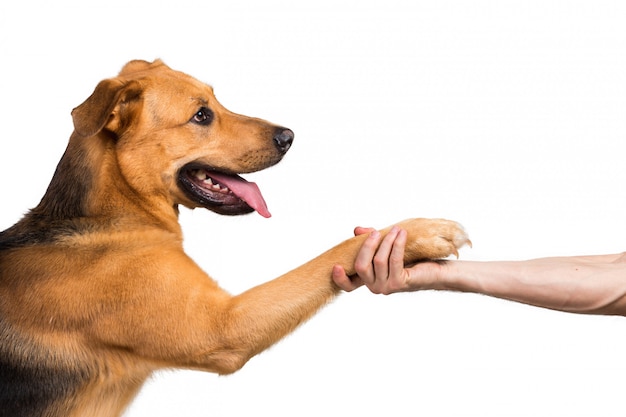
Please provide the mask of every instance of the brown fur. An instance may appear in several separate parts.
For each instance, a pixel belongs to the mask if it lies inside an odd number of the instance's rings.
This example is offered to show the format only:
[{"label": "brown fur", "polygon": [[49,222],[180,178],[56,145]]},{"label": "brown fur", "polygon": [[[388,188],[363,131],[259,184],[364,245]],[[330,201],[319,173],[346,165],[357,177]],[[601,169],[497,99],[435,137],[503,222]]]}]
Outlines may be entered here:
[{"label": "brown fur", "polygon": [[[251,358],[293,330],[339,293],[331,278],[332,265],[341,264],[350,274],[364,235],[348,240],[304,265],[276,279],[235,296],[226,293],[183,252],[177,205],[208,208],[223,214],[241,214],[252,210],[245,203],[211,204],[196,199],[181,187],[181,178],[190,163],[226,173],[242,173],[260,170],[279,162],[294,138],[289,131],[264,121],[231,113],[217,102],[210,87],[182,73],[172,70],[161,62],[134,61],[126,65],[117,78],[102,81],[88,99],[73,111],[75,129],[44,198],[20,222],[0,234],[0,416],[119,416],[152,372],[167,367],[197,369],[224,374],[235,372]],[[410,236],[407,260],[447,257],[468,240],[458,224],[443,220],[414,219],[403,223]],[[200,108],[211,109],[213,118],[207,125],[192,120]],[[282,145],[275,138],[282,133]]]}]

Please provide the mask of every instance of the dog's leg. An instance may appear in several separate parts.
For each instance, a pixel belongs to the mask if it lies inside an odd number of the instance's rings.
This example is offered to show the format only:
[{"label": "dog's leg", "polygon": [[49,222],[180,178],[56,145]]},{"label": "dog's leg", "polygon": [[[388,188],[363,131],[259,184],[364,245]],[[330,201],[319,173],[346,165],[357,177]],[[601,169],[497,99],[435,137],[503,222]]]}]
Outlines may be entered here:
[{"label": "dog's leg", "polygon": [[[232,299],[224,317],[228,323],[224,328],[224,341],[228,340],[234,349],[220,349],[219,354],[225,354],[218,363],[231,364],[234,370],[238,369],[250,358],[268,347],[290,332],[333,298],[338,291],[331,278],[331,272],[334,265],[338,264],[344,267],[349,275],[355,274],[354,263],[357,253],[367,235],[362,235],[350,239],[335,247],[309,262],[274,280],[251,289]],[[440,259],[456,253],[458,248],[469,242],[467,235],[457,223],[445,220],[413,219],[400,224],[408,233],[405,262],[410,263],[422,259]],[[383,235],[388,232],[389,228],[381,231]]]},{"label": "dog's leg", "polygon": [[[253,288],[237,296],[231,296],[219,288],[215,281],[211,280],[183,253],[173,248],[171,252],[160,245],[157,253],[143,255],[142,269],[137,269],[136,255],[132,254],[125,260],[119,259],[116,267],[124,269],[126,273],[116,281],[107,282],[104,288],[95,288],[88,294],[109,294],[113,308],[104,310],[108,313],[95,315],[87,338],[125,352],[133,352],[134,357],[141,357],[158,367],[178,367],[198,369],[224,374],[236,372],[252,357],[270,346],[292,331],[333,298],[340,291],[331,278],[333,266],[339,264],[350,274],[354,274],[354,263],[359,250],[367,236],[361,235],[347,240],[305,264],[273,280]],[[405,259],[408,264],[425,258],[437,259],[456,254],[458,248],[469,241],[463,229],[454,222],[444,220],[414,219],[399,224],[408,232]],[[127,276],[133,277],[132,282],[150,284],[128,286]],[[390,229],[384,229],[381,234],[386,234]],[[103,303],[95,299],[92,304]],[[110,360],[118,361],[113,355]]]}]

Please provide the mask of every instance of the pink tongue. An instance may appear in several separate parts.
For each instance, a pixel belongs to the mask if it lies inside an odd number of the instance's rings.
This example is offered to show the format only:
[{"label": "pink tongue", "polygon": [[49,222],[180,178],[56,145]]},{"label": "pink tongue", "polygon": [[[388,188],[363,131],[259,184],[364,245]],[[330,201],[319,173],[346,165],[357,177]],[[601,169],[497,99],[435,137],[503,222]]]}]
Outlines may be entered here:
[{"label": "pink tongue", "polygon": [[258,187],[255,183],[246,181],[246,180],[236,175],[230,175],[222,174],[211,171],[206,173],[212,178],[221,184],[227,187],[236,195],[244,201],[261,215],[266,218],[271,217],[264,199]]}]

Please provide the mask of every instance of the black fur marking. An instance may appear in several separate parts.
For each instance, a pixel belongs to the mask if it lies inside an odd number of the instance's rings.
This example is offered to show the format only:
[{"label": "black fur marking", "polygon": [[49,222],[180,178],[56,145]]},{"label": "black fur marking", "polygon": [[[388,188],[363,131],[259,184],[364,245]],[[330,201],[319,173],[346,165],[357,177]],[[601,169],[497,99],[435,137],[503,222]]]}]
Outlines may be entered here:
[{"label": "black fur marking", "polygon": [[92,182],[92,168],[89,164],[89,158],[84,149],[74,146],[70,143],[58,165],[46,192],[39,205],[31,212],[37,217],[53,220],[62,220],[80,217],[84,217],[84,202]]},{"label": "black fur marking", "polygon": [[[0,365],[0,417],[43,417],[56,402],[74,396],[77,390],[86,384],[89,379],[88,374],[77,368],[71,371],[64,369],[59,369],[50,364],[54,361],[50,354],[33,346],[32,342],[23,340],[0,319]],[[41,364],[45,359],[49,364]]]},{"label": "black fur marking", "polygon": [[4,231],[0,232],[0,251],[39,244],[50,243],[61,237],[68,236],[79,232],[85,229],[70,222],[65,222],[57,225],[49,224],[37,226],[38,222],[27,217],[10,228]]},{"label": "black fur marking", "polygon": [[22,219],[12,227],[0,233],[0,250],[9,249],[44,243],[50,243],[60,237],[67,236],[79,232],[85,228],[81,220],[85,215],[85,203],[92,181],[92,169],[88,164],[88,157],[83,149],[70,144],[58,165],[46,192],[38,206],[32,210]]},{"label": "black fur marking", "polygon": [[67,373],[62,373],[57,370],[42,368],[28,368],[24,366],[20,367],[10,362],[5,358],[0,357],[0,417],[30,417],[43,416],[45,411],[49,409],[54,402],[67,396],[68,392],[73,392],[76,384],[70,381],[75,381],[76,377]]}]

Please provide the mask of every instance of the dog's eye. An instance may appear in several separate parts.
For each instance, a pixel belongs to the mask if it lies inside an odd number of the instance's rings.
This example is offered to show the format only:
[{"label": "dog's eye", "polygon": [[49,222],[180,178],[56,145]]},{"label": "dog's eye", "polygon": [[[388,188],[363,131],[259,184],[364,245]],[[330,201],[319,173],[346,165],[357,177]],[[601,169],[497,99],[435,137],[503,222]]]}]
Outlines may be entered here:
[{"label": "dog's eye", "polygon": [[194,115],[191,120],[195,123],[202,125],[207,125],[211,123],[214,117],[213,112],[209,109],[205,107],[203,107],[197,111]]}]

